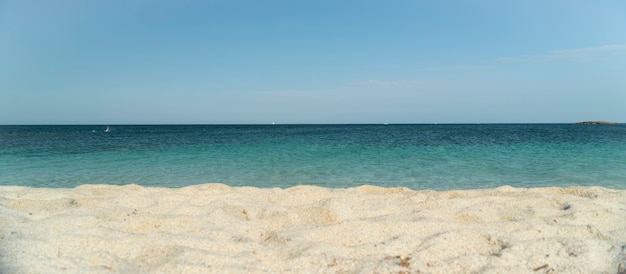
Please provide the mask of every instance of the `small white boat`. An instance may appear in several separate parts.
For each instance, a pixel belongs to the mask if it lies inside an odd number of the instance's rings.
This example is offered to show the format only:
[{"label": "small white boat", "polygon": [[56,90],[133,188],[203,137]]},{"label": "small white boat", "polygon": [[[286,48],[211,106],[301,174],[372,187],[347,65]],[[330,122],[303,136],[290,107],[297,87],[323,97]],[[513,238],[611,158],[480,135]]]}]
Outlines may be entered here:
[{"label": "small white boat", "polygon": [[111,131],[109,126],[107,126],[107,128],[103,131],[106,132],[110,132]]}]

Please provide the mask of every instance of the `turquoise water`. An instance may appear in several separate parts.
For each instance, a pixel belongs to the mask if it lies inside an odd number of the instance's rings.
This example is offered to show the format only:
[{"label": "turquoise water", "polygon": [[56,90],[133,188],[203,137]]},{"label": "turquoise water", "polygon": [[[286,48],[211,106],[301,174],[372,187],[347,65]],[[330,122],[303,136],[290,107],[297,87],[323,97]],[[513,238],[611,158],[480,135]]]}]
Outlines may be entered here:
[{"label": "turquoise water", "polygon": [[246,125],[219,126],[213,125],[132,126],[128,125],[110,126],[110,132],[104,132],[106,126],[0,126],[0,185],[16,185],[42,187],[72,187],[83,184],[134,184],[173,187],[212,182],[219,182],[234,186],[283,187],[304,184],[332,187],[350,187],[365,184],[439,190],[481,188],[509,185],[519,187],[593,185],[622,189],[626,188],[626,125],[520,124],[487,124],[482,125]]}]

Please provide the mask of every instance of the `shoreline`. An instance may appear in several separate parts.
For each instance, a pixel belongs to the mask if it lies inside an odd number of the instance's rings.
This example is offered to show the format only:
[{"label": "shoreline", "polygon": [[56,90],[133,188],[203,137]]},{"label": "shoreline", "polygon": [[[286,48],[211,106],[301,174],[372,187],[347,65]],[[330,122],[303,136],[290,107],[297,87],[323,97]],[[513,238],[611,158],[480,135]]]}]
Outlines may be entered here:
[{"label": "shoreline", "polygon": [[73,188],[33,188],[18,186],[0,186],[0,272],[55,272],[59,271],[109,273],[142,272],[168,272],[215,273],[219,272],[254,273],[280,272],[289,273],[314,272],[332,273],[349,272],[397,272],[458,273],[471,272],[544,273],[615,273],[626,265],[626,199],[626,191],[599,187],[568,187],[514,188],[509,186],[487,189],[439,191],[368,186],[334,189],[311,186],[298,186],[287,188],[232,187],[221,184],[203,184],[178,188],[100,185],[83,185]]}]

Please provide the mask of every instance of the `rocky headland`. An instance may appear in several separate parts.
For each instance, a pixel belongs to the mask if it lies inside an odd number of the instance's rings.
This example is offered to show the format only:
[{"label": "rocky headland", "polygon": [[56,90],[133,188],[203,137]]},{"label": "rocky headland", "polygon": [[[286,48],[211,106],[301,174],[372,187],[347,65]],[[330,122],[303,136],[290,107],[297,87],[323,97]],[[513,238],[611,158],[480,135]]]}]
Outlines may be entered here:
[{"label": "rocky headland", "polygon": [[581,122],[577,122],[574,124],[578,124],[595,125],[602,124],[606,125],[615,124],[620,124],[616,122],[602,121],[583,121]]}]

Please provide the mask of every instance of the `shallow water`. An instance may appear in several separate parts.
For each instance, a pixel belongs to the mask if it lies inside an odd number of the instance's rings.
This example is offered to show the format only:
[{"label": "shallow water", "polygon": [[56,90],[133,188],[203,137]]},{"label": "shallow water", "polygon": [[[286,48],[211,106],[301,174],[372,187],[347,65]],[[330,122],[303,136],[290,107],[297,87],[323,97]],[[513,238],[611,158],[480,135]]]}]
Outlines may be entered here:
[{"label": "shallow water", "polygon": [[110,132],[104,132],[107,126],[0,126],[0,185],[17,185],[43,187],[71,187],[83,184],[134,184],[172,187],[211,182],[219,182],[234,186],[281,187],[306,184],[328,187],[348,187],[366,184],[440,190],[482,188],[510,185],[518,187],[592,185],[621,189],[626,188],[626,125],[522,124],[477,124],[472,125],[186,125],[110,126]]}]

